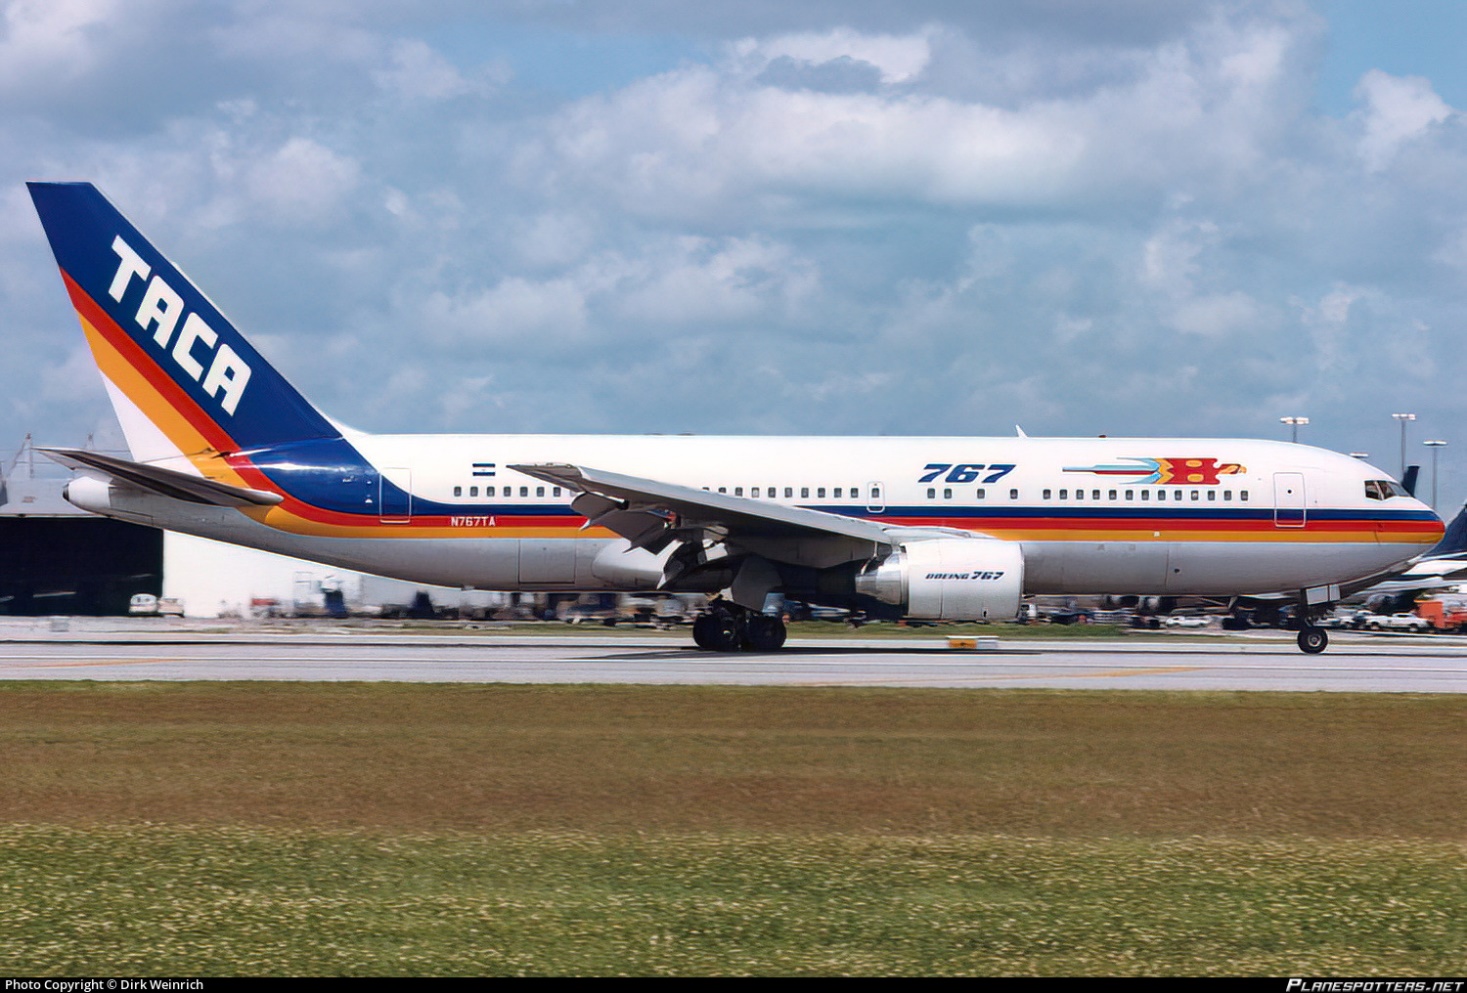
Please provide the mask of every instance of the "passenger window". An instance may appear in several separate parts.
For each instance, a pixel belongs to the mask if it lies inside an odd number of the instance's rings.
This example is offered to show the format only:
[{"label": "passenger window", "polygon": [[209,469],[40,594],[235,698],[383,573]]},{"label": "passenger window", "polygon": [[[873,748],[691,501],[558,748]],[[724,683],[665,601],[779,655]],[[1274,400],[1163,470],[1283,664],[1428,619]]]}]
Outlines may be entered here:
[{"label": "passenger window", "polygon": [[1193,501],[1198,501],[1200,498],[1200,493],[1196,490],[1191,491],[1190,499]]},{"label": "passenger window", "polygon": [[793,497],[793,487],[784,487],[784,497],[788,499]]},{"label": "passenger window", "polygon": [[951,488],[944,488],[943,493],[943,497],[948,500],[952,499],[952,492]]},{"label": "passenger window", "polygon": [[469,492],[471,497],[478,497],[478,486],[471,486]]},{"label": "passenger window", "polygon": [[1011,489],[1009,492],[1010,500],[1019,500],[1019,493],[1018,489]]},{"label": "passenger window", "polygon": [[838,487],[834,489],[833,496],[834,499],[838,499],[842,498],[842,488]]},{"label": "passenger window", "polygon": [[821,499],[825,498],[826,494],[826,487],[817,487],[817,499]]},{"label": "passenger window", "polygon": [[761,491],[759,487],[752,487],[750,492],[750,496],[757,499],[760,495]]},{"label": "passenger window", "polygon": [[1150,490],[1140,490],[1140,498],[1142,502],[1149,501],[1150,495]]},{"label": "passenger window", "polygon": [[1167,494],[1165,490],[1160,490],[1160,489],[1156,491],[1156,501],[1165,501],[1167,497]]},{"label": "passenger window", "polygon": [[935,488],[928,488],[926,495],[928,499],[935,499],[936,493]]},{"label": "passenger window", "polygon": [[1240,500],[1243,502],[1247,502],[1249,499],[1249,491],[1245,490],[1240,491]]},{"label": "passenger window", "polygon": [[1092,491],[1092,500],[1099,501],[1101,498],[1101,491],[1097,489]]},{"label": "passenger window", "polygon": [[727,488],[722,486],[717,489],[720,494],[727,494]]},{"label": "passenger window", "polygon": [[1114,490],[1108,490],[1108,501],[1117,501],[1118,491]]},{"label": "passenger window", "polygon": [[528,497],[528,486],[521,486],[519,493],[520,497]]},{"label": "passenger window", "polygon": [[553,497],[561,497],[561,487],[554,487],[552,493]]},{"label": "passenger window", "polygon": [[[485,488],[485,495],[489,497],[495,496],[495,486],[489,486]],[[506,487],[506,493],[509,491]]]},{"label": "passenger window", "polygon": [[1125,493],[1125,498],[1128,502],[1134,500],[1134,491],[1128,489]]},{"label": "passenger window", "polygon": [[976,494],[977,499],[982,500],[986,498],[986,490],[983,488],[978,488]]},{"label": "passenger window", "polygon": [[462,497],[462,486],[454,486],[453,491],[453,497]]},{"label": "passenger window", "polygon": [[1044,500],[1050,500],[1052,496],[1052,491],[1047,488],[1043,490],[1042,495]]},{"label": "passenger window", "polygon": [[544,498],[545,493],[545,489],[542,485],[536,488],[536,496]]},{"label": "passenger window", "polygon": [[1217,497],[1217,491],[1213,490],[1209,490],[1207,493],[1207,499],[1211,502],[1215,502]]},{"label": "passenger window", "polygon": [[809,497],[809,487],[801,487],[800,492],[800,498],[805,499]]},{"label": "passenger window", "polygon": [[743,489],[740,485],[740,487],[735,487],[734,492],[735,496],[743,496]]},{"label": "passenger window", "polygon": [[1063,501],[1064,500],[1068,499],[1068,490],[1064,488],[1059,490],[1059,500]]},{"label": "passenger window", "polygon": [[1224,502],[1230,502],[1232,499],[1232,491],[1223,491],[1223,498]]},{"label": "passenger window", "polygon": [[1085,491],[1082,489],[1077,489],[1075,493],[1075,499],[1083,501],[1085,498]]}]

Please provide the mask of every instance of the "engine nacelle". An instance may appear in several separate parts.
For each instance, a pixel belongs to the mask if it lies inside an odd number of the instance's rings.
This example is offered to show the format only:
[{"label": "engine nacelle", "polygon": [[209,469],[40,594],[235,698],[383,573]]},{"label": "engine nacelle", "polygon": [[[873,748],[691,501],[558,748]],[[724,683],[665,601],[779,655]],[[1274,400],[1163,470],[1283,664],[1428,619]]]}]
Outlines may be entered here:
[{"label": "engine nacelle", "polygon": [[956,621],[1007,620],[1017,616],[1023,589],[1024,559],[1018,543],[981,539],[932,539],[910,543],[878,563],[867,566],[856,578],[856,592],[903,610],[905,616],[915,619]]}]

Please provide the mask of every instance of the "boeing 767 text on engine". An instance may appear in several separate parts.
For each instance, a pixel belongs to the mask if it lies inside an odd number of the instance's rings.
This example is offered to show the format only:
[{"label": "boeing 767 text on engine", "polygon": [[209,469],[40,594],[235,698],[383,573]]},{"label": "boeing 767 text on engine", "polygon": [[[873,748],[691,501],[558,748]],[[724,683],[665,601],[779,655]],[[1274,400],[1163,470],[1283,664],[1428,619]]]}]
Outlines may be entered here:
[{"label": "boeing 767 text on engine", "polygon": [[769,592],[882,617],[956,621],[1013,618],[1024,594],[1118,594],[1205,597],[1237,605],[1254,598],[1295,599],[1305,620],[1298,642],[1307,653],[1324,650],[1328,636],[1311,621],[1340,598],[1399,570],[1441,537],[1441,520],[1381,471],[1344,455],[1298,445],[1253,440],[1168,438],[744,437],[556,435],[372,435],[350,430],[320,413],[257,352],[212,303],[89,183],[31,183],[31,195],[127,440],[131,460],[71,448],[47,451],[82,474],[66,488],[69,501],[97,514],[417,582],[503,591],[649,591],[725,593],[694,627],[697,644],[713,650],[772,650],[784,643],[783,623],[759,612]]}]

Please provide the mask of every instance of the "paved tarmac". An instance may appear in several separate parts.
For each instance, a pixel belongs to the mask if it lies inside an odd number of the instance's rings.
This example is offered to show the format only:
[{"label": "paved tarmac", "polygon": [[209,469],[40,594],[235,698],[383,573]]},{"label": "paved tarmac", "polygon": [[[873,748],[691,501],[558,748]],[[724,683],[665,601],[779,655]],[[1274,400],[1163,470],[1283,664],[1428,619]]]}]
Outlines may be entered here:
[{"label": "paved tarmac", "polygon": [[1193,640],[1002,640],[986,651],[953,650],[944,637],[793,639],[780,653],[719,655],[694,650],[686,637],[556,634],[520,635],[494,631],[459,631],[432,635],[391,633],[376,629],[305,629],[288,634],[139,625],[9,623],[0,627],[0,679],[95,680],[266,680],[846,686],[916,687],[1320,691],[1467,693],[1467,637],[1339,634],[1324,655],[1306,656],[1277,634]]}]

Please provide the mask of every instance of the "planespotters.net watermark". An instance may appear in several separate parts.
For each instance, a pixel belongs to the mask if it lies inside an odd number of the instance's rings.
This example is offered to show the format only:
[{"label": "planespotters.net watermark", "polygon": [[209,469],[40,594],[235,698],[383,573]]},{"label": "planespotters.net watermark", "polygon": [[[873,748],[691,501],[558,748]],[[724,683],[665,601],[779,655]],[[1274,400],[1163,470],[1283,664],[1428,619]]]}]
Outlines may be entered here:
[{"label": "planespotters.net watermark", "polygon": [[1461,993],[1467,985],[1465,980],[1372,980],[1354,979],[1346,980],[1289,978],[1286,985],[1286,993]]}]

